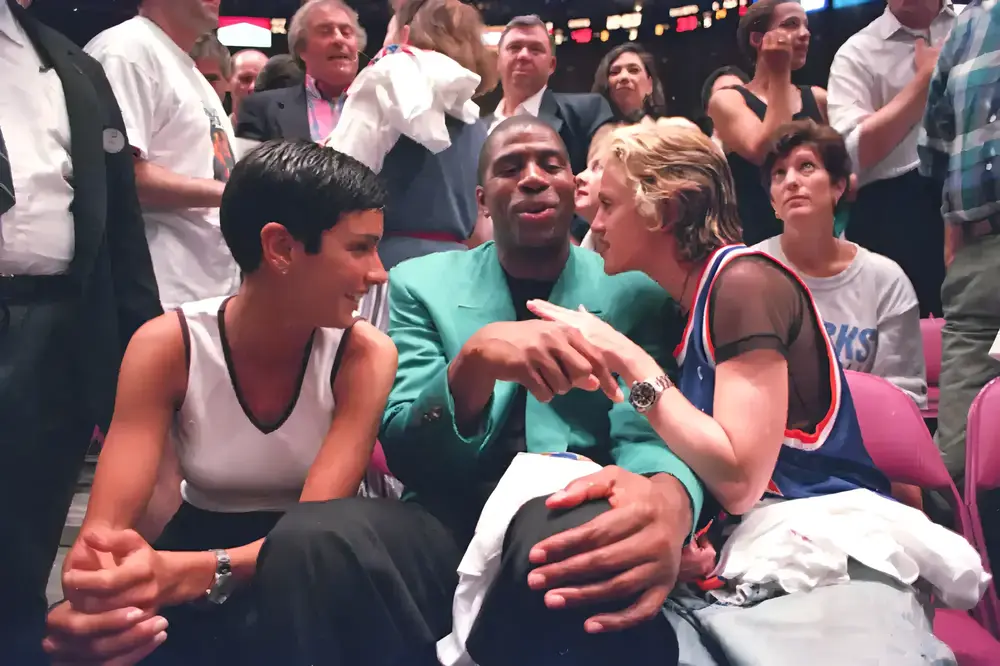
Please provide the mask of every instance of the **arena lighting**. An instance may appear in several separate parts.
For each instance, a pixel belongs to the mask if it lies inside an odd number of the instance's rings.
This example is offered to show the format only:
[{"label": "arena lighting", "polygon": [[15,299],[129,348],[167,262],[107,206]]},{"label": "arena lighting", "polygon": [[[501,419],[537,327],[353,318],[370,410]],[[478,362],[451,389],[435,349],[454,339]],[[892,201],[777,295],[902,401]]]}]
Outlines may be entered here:
[{"label": "arena lighting", "polygon": [[678,17],[676,31],[679,33],[696,30],[698,26],[698,16],[693,15]]},{"label": "arena lighting", "polygon": [[715,20],[722,20],[726,18],[727,14],[727,9],[720,9],[715,12]]},{"label": "arena lighting", "polygon": [[724,9],[730,10],[731,9],[735,9],[739,4],[734,0],[725,0],[722,5]]},{"label": "arena lighting", "polygon": [[593,35],[593,31],[589,28],[583,28],[581,29],[575,30],[570,33],[570,38],[575,42],[579,44],[585,44],[591,42]]},{"label": "arena lighting", "polygon": [[570,19],[567,23],[567,27],[571,30],[573,30],[591,27],[591,20],[588,18],[578,18],[576,19]]},{"label": "arena lighting", "polygon": [[657,24],[654,28],[654,34],[657,36],[661,36],[664,34],[665,30],[665,26],[662,24]]},{"label": "arena lighting", "polygon": [[637,1],[634,5],[634,12],[642,12],[643,8],[643,5],[641,1]]},{"label": "arena lighting", "polygon": [[801,0],[801,6],[806,13],[826,9],[827,5],[827,0]]},{"label": "arena lighting", "polygon": [[561,45],[565,40],[565,36],[562,30],[556,30],[553,36],[553,40],[556,46]]},{"label": "arena lighting", "polygon": [[625,14],[608,16],[606,20],[606,29],[610,30],[638,28],[641,24],[643,14],[639,13]]},{"label": "arena lighting", "polygon": [[607,42],[609,39],[610,35],[609,31],[605,30],[603,30],[600,34],[600,40],[603,42]]},{"label": "arena lighting", "polygon": [[705,28],[710,28],[712,24],[712,16],[711,12],[703,12],[702,25]]},{"label": "arena lighting", "polygon": [[677,18],[697,14],[700,9],[698,5],[686,5],[684,6],[676,7],[669,9],[669,16],[672,18]]},{"label": "arena lighting", "polygon": [[224,16],[219,18],[219,27],[217,35],[220,42],[229,47],[239,47],[270,48],[272,44],[272,19],[266,18],[239,16],[235,17]]},{"label": "arena lighting", "polygon": [[271,20],[271,32],[274,34],[287,34],[286,25],[287,19],[283,18],[275,18]]}]

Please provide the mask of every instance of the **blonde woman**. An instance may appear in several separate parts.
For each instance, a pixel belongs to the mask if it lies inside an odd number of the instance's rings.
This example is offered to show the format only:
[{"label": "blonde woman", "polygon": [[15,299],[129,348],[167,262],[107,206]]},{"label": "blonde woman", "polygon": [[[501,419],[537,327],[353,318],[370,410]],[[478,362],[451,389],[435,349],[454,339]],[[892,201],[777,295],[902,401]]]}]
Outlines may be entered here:
[{"label": "blonde woman", "polygon": [[[846,557],[850,547],[835,530],[823,530],[844,515],[877,527],[890,526],[900,510],[919,522],[923,515],[888,499],[890,484],[875,467],[864,446],[848,386],[809,291],[795,274],[772,258],[739,244],[740,228],[731,175],[724,156],[703,133],[682,126],[639,126],[615,130],[604,166],[597,213],[592,226],[609,274],[639,270],[656,280],[687,312],[687,325],[676,354],[681,378],[675,386],[652,357],[595,316],[533,300],[528,307],[538,315],[577,328],[603,353],[607,363],[632,388],[628,400],[647,418],[669,447],[697,473],[728,515],[746,514],[743,524],[725,514],[716,522],[736,530],[725,539],[720,575],[729,585],[711,596],[681,597],[684,604],[698,609],[699,623],[676,623],[683,663],[712,663],[704,646],[721,646],[741,664],[798,663],[807,645],[813,665],[857,663],[953,664],[953,656],[934,637],[914,589]],[[839,558],[846,583],[817,585],[801,553]],[[738,567],[738,559],[753,561],[765,584]],[[877,535],[902,550],[890,528]],[[806,541],[787,525],[814,530]],[[934,539],[962,539],[940,528]],[[909,551],[919,570],[927,562]],[[771,550],[756,548],[766,536]],[[589,488],[591,498],[607,489]],[[801,618],[812,618],[806,632]]]},{"label": "blonde woman", "polygon": [[[596,136],[589,149],[587,164],[587,169],[576,176],[577,191],[576,198],[576,212],[578,217],[590,224],[596,215],[599,203],[599,191],[604,162],[611,137],[609,133]],[[658,126],[666,127],[673,126],[698,129],[695,124],[683,117],[663,117],[655,120],[647,116],[639,122],[645,125],[653,127]],[[597,239],[593,233],[588,230],[581,243],[581,247],[593,250],[598,250],[596,243]]]}]

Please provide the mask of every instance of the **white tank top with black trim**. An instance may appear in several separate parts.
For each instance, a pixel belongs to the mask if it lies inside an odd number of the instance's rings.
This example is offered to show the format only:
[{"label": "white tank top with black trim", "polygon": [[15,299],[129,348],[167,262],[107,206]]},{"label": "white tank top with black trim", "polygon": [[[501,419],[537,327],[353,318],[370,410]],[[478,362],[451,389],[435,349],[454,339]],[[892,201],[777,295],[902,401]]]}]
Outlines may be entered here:
[{"label": "white tank top with black trim", "polygon": [[188,364],[187,388],[184,400],[174,419],[172,437],[179,460],[182,477],[181,494],[185,501],[200,509],[221,512],[283,511],[298,502],[307,474],[327,435],[334,412],[333,382],[351,329],[316,329],[304,353],[298,386],[283,417],[271,425],[259,423],[245,405],[234,377],[225,328],[224,313],[229,296],[184,304],[179,310]]}]

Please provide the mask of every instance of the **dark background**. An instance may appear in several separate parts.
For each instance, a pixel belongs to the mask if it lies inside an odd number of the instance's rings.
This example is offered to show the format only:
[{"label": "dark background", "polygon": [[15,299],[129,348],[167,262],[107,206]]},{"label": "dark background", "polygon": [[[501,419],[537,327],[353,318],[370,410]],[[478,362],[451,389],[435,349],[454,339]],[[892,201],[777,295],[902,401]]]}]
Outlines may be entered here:
[{"label": "dark background", "polygon": [[[712,0],[643,0],[643,22],[637,40],[654,54],[673,115],[700,116],[700,92],[703,81],[711,71],[724,65],[737,65],[750,70],[737,51],[735,35],[739,15],[732,9],[724,20],[714,21],[711,28],[682,33],[669,30],[659,37],[653,33],[656,23],[676,23],[669,16],[669,8],[689,4],[699,4],[702,10],[711,10]],[[591,18],[595,39],[588,44],[564,43],[557,50],[559,66],[551,82],[553,89],[564,92],[587,92],[592,85],[594,72],[602,56],[612,47],[627,40],[627,31],[613,31],[608,42],[600,42],[596,36],[608,15],[633,12],[635,0],[485,0],[474,3],[482,11],[487,24],[500,26],[517,14],[536,13],[565,31],[567,19]],[[884,3],[877,1],[846,8],[821,10],[809,14],[812,42],[808,64],[794,76],[798,83],[826,86],[830,64],[837,49],[848,37],[866,25],[884,10]],[[31,10],[47,23],[82,45],[100,31],[134,15],[139,0],[35,0]],[[302,0],[223,0],[221,15],[290,18]],[[359,13],[361,21],[369,35],[368,53],[373,54],[381,43],[390,14],[387,0],[347,0]],[[275,35],[271,55],[286,51],[284,36]],[[485,109],[492,109],[499,100],[500,90],[480,102]]]}]

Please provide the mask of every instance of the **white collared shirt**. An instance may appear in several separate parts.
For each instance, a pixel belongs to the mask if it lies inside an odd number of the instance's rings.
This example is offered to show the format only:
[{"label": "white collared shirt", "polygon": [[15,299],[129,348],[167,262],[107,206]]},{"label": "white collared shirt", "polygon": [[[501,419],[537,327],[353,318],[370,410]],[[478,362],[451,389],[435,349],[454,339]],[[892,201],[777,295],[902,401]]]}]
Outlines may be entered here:
[{"label": "white collared shirt", "polygon": [[[950,0],[945,0],[940,13],[932,22],[929,33],[920,34],[903,26],[887,7],[881,16],[847,40],[838,51],[831,66],[828,88],[828,112],[831,125],[844,136],[853,163],[857,166],[861,122],[886,105],[908,85],[915,75],[914,55],[917,39],[929,39],[933,46],[941,47],[954,25],[956,15]],[[920,126],[919,121],[911,129],[904,140],[880,162],[866,170],[858,170],[859,185],[900,176],[918,167],[917,142]]]},{"label": "white collared shirt", "polygon": [[[142,16],[136,16],[97,35],[84,49],[103,66],[120,107],[131,148],[137,156],[174,173],[193,178],[226,181],[234,162],[232,126],[218,96],[197,69],[192,59],[157,24]],[[221,233],[218,208],[191,208],[167,209],[144,206],[142,211],[148,243],[163,308],[172,309],[180,304],[233,293],[239,287],[239,272]]]},{"label": "white collared shirt", "polygon": [[61,81],[56,71],[49,69],[44,72],[41,59],[6,2],[0,3],[0,124],[10,160],[16,202],[13,208],[0,217],[0,274],[55,274],[65,272],[74,254],[75,236],[74,220],[70,210],[74,193],[72,185],[73,168],[70,152],[70,123]]},{"label": "white collared shirt", "polygon": [[[540,107],[544,93],[547,89],[547,86],[543,86],[538,92],[523,101],[515,110],[512,116],[526,114],[536,117],[539,115]],[[503,112],[506,102],[503,98],[493,114],[493,120],[489,128],[489,132],[492,132],[495,127],[511,116],[505,116]]]}]

